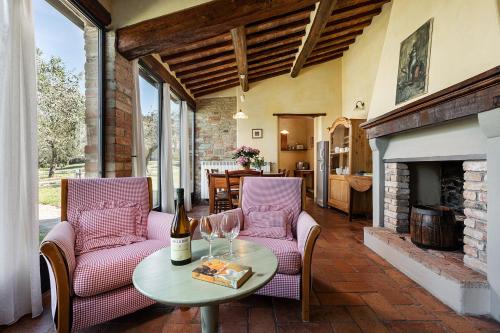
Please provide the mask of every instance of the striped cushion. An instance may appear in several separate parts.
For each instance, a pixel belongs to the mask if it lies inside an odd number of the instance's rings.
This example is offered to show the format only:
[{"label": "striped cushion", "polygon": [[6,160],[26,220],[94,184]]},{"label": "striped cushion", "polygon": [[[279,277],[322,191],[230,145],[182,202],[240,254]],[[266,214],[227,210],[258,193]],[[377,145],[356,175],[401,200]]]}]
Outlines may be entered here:
[{"label": "striped cushion", "polygon": [[128,285],[132,283],[132,275],[133,271],[139,262],[147,256],[161,248],[169,246],[169,242],[157,240],[148,240],[124,246],[85,253],[76,258],[76,266],[73,277],[74,289],[75,294],[81,297],[87,297],[96,295]]},{"label": "striped cushion", "polygon": [[268,238],[251,237],[243,236],[239,236],[238,239],[254,242],[261,245],[266,247],[272,251],[276,256],[278,260],[278,273],[289,275],[299,274],[301,270],[302,258],[298,248],[297,241],[293,240],[293,241],[284,240]]}]

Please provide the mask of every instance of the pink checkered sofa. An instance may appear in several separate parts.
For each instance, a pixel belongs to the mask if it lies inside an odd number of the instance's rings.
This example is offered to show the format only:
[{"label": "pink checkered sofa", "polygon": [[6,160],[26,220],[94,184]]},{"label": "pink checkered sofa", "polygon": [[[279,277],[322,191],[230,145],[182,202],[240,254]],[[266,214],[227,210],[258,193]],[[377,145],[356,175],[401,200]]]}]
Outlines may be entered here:
[{"label": "pink checkered sofa", "polygon": [[[138,263],[145,257],[162,248],[170,245],[170,224],[174,215],[152,211],[152,187],[150,178],[104,178],[99,179],[76,179],[62,180],[61,221],[50,231],[41,244],[41,251],[49,266],[51,288],[52,314],[58,332],[69,332],[92,326],[136,311],[153,304],[154,301],[140,294],[132,284],[132,273]],[[133,243],[116,247],[100,249],[75,255],[76,223],[82,208],[109,202],[127,202],[126,206],[139,210],[136,216],[136,229],[141,241],[135,238]],[[116,228],[122,228],[121,220],[116,218]],[[192,231],[196,228],[197,221],[192,221]]]},{"label": "pink checkered sofa", "polygon": [[[304,211],[305,205],[305,185],[301,178],[283,177],[244,177],[240,186],[240,208],[213,215],[212,218],[220,218],[225,213],[239,214],[242,224],[239,239],[255,242],[269,248],[278,258],[278,270],[273,280],[256,293],[263,295],[300,300],[302,309],[302,321],[309,321],[309,303],[311,287],[311,264],[314,246],[320,232],[320,227],[310,215]],[[292,234],[288,239],[279,239],[275,237],[271,227],[266,232],[266,237],[259,237],[244,225],[251,212],[259,211],[261,218],[265,219],[267,214],[274,214],[279,210],[285,210],[291,217],[290,230],[285,231]]]}]

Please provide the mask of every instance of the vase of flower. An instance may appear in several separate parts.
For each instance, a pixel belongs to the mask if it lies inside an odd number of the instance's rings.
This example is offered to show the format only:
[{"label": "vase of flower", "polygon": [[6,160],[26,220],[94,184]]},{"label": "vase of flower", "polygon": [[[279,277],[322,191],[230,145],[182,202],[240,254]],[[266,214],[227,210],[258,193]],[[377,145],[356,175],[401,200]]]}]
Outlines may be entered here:
[{"label": "vase of flower", "polygon": [[240,165],[242,168],[246,169],[250,169],[251,164],[254,158],[259,155],[260,151],[257,149],[245,146],[241,146],[234,151],[233,155],[233,159],[237,160],[236,161],[236,164]]}]

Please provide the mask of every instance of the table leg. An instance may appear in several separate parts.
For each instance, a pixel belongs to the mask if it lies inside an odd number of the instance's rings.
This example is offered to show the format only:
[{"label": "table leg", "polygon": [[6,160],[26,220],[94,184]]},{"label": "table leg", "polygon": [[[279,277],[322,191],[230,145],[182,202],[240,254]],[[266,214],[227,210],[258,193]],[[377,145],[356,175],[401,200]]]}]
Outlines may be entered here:
[{"label": "table leg", "polygon": [[201,310],[201,319],[202,333],[216,333],[218,329],[218,324],[219,306],[217,303],[216,305],[204,306],[200,308]]}]

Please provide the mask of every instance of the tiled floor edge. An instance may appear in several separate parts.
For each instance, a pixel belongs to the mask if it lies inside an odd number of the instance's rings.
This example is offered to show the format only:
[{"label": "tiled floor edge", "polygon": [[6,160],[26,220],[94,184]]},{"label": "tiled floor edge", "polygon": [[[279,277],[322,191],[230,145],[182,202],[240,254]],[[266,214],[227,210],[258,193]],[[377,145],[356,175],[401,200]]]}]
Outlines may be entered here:
[{"label": "tiled floor edge", "polygon": [[364,227],[364,244],[398,269],[455,311],[461,314],[484,315],[490,313],[490,292],[488,287],[469,287],[448,278],[433,271],[407,254],[391,246],[385,241],[377,237],[373,229],[379,228]]}]

